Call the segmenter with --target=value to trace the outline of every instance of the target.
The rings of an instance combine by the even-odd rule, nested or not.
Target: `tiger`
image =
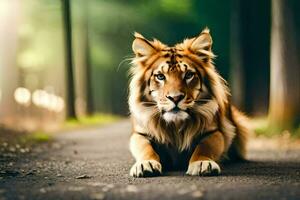
[[[130,152],[136,160],[130,170],[130,177],[148,177],[161,175],[165,172],[176,170],[184,170],[188,176],[205,176],[218,175],[222,172],[220,166],[223,160],[246,160],[247,143],[251,130],[246,116],[231,104],[229,88],[227,83],[216,70],[214,63],[215,55],[212,50],[212,39],[209,29],[205,27],[198,36],[189,39],[184,39],[183,42],[170,47],[156,39],[150,40],[135,32],[132,48],[134,54],[129,71],[130,77],[128,101],[131,119],[132,129],[129,144]]]

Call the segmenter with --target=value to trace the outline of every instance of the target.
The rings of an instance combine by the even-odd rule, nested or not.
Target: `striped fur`
[[[227,155],[229,148],[235,158],[244,159],[246,155],[246,143],[250,130],[247,124],[247,119],[234,107],[230,103],[230,93],[225,80],[218,74],[212,61],[215,56],[211,50],[212,40],[208,29],[204,29],[198,37],[187,39],[173,47],[169,47],[157,40],[148,41],[141,35],[136,33],[133,48],[135,55],[132,61],[129,101],[133,129],[130,144],[130,149],[137,162],[132,168],[130,174],[137,177],[151,175],[155,172],[159,173],[164,166],[158,166],[162,163],[161,152],[155,149],[155,145],[162,145],[168,149],[170,155],[175,155],[174,161],[186,151],[188,156],[189,162],[185,163],[190,175],[212,173],[215,165],[215,171],[219,171],[218,165],[213,161],[218,161]],[[200,141],[201,137],[208,132],[213,132],[213,134]],[[201,161],[201,169],[195,165]]]

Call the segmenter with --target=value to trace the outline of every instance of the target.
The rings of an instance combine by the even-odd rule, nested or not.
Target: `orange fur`
[[[224,152],[224,147],[225,147],[223,135],[222,133],[217,131],[217,132],[207,138],[198,144],[195,149],[191,157],[189,162],[191,163],[200,160],[208,160],[210,159],[215,160],[219,160],[222,155]]]
[[[247,120],[239,111],[230,104],[230,93],[225,80],[216,71],[212,61],[215,56],[211,50],[212,40],[208,29],[204,29],[198,37],[187,39],[173,47],[168,47],[157,40],[151,41],[146,40],[142,35],[135,33],[136,38],[133,43],[133,50],[136,56],[132,60],[129,104],[133,125],[133,132],[130,142],[130,149],[136,161],[130,172],[131,175],[136,177],[156,175],[162,173],[162,169],[169,164],[176,168],[176,165],[183,164],[189,175],[207,175],[220,173],[220,168],[216,162],[227,155],[236,158],[244,159],[246,155],[246,141],[250,130],[247,125]],[[165,158],[170,158],[174,163],[164,163]]]

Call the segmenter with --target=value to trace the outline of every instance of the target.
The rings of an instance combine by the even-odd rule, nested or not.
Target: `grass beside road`
[[[31,133],[26,131],[20,132],[22,131],[16,131],[2,127],[0,127],[0,155],[5,156],[12,156],[20,153],[22,154],[30,152],[33,146],[34,146],[41,143],[50,142],[52,138],[53,137],[49,134],[45,132],[40,131]]]
[[[255,132],[256,136],[275,137],[285,135],[290,135],[288,136],[292,139],[300,139],[300,125],[298,128],[291,130],[280,130],[269,126],[268,119],[267,117],[258,117],[256,118],[252,118],[251,120],[251,124]]]
[[[51,142],[55,133],[73,129],[86,128],[91,126],[95,126],[109,124],[117,121],[123,118],[115,115],[107,114],[101,114],[99,113],[92,116],[87,116],[81,117],[77,119],[69,119],[64,122],[59,130],[53,132],[49,132],[46,130],[39,130],[31,132],[26,131],[14,130],[0,126],[0,154],[9,153],[24,153],[29,152],[32,147],[38,144],[43,143]]]
[[[103,125],[113,123],[123,118],[120,116],[109,114],[97,113],[99,114],[97,114],[90,116],[86,116],[80,117],[77,119],[67,119],[64,124],[62,128],[65,129],[69,129],[85,127],[99,125]]]

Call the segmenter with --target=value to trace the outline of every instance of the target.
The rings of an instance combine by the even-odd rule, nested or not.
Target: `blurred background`
[[[209,27],[214,41],[213,50],[217,56],[215,63],[220,73],[229,83],[232,93],[232,101],[253,119],[258,133],[267,134],[287,131],[295,135],[300,135],[299,123],[300,119],[300,38],[300,1],[296,0],[186,0],[180,1],[168,0],[41,0],[0,0],[0,126],[9,128],[33,131],[38,130],[58,130],[67,119],[79,120],[88,117],[97,116],[100,121],[113,116],[128,116],[127,93],[129,61],[125,59],[132,57],[131,46],[134,31],[139,32],[149,39],[156,38],[169,45],[181,42],[184,38],[197,36],[205,26]]]

